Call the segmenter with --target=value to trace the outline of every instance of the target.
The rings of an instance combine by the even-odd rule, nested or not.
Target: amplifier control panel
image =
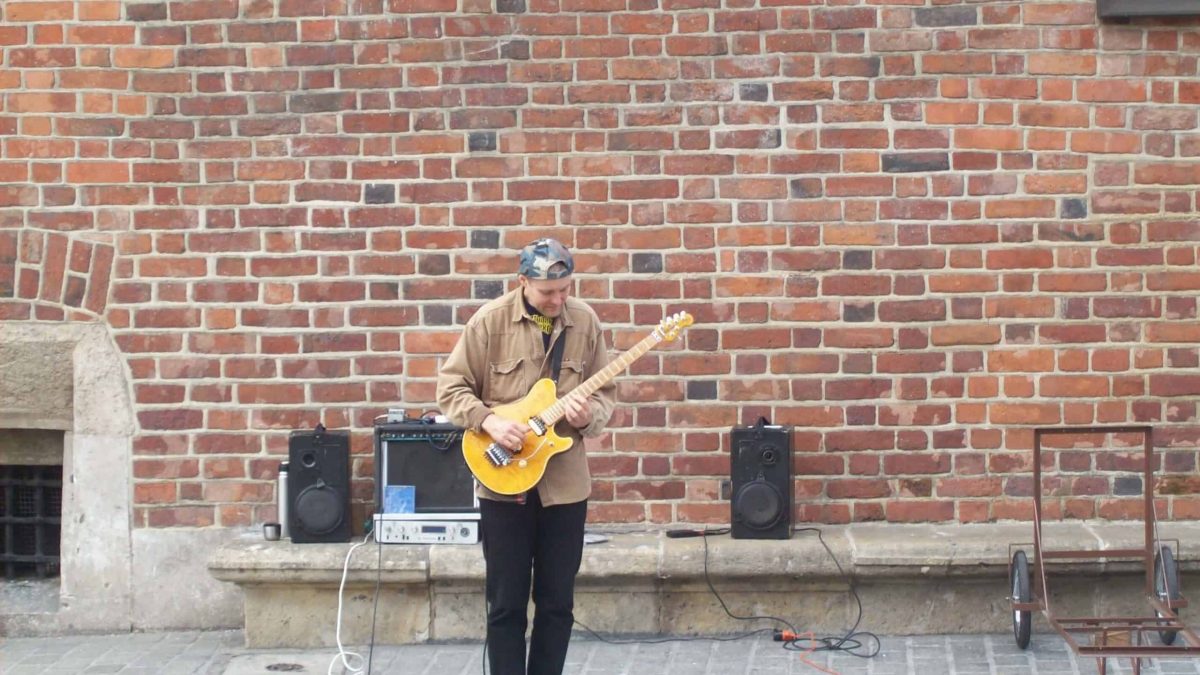
[[[475,520],[455,520],[441,519],[437,520],[397,519],[387,518],[387,514],[375,514],[375,538],[378,543],[411,544],[474,544],[479,542],[479,522]]]

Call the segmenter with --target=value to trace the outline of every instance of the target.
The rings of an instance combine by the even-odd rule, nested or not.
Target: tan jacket
[[[526,395],[538,379],[552,377],[551,367],[541,331],[528,316],[523,300],[522,289],[518,288],[484,305],[468,322],[460,339],[440,370],[437,386],[437,398],[440,409],[454,424],[478,431],[493,407],[518,400]],[[574,429],[564,419],[556,425],[557,432],[576,441],[570,449],[553,457],[537,487],[543,505],[575,503],[586,499],[592,490],[582,437],[600,435],[609,419],[615,403],[615,386],[611,381],[590,396],[592,422],[583,430]],[[605,367],[609,360],[598,318],[587,303],[568,297],[563,313],[556,319],[550,347],[565,334],[562,364],[557,390],[560,397]],[[517,498],[497,494],[480,485],[476,491],[481,498],[510,501]]]

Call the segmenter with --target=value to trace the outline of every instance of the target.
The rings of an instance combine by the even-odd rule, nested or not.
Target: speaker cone
[[[317,535],[329,533],[338,527],[343,518],[342,500],[337,491],[329,486],[322,479],[301,491],[294,506],[294,516],[308,533]]]
[[[761,479],[743,485],[735,495],[736,515],[745,525],[754,529],[769,529],[779,521],[783,514],[782,506],[784,502],[783,496],[774,485]]]

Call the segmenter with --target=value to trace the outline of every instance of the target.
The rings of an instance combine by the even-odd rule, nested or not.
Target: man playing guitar
[[[495,675],[558,675],[562,670],[573,624],[574,586],[582,555],[584,528],[591,485],[582,437],[601,434],[613,410],[615,386],[609,380],[586,396],[569,393],[610,363],[597,315],[587,304],[570,296],[574,260],[564,245],[545,237],[526,246],[520,253],[517,288],[485,304],[467,323],[461,337],[438,374],[437,397],[440,408],[454,423],[489,440],[489,460],[499,467],[525,465],[537,451],[526,449],[529,439],[558,439],[564,449],[547,458],[531,489],[520,484],[501,493],[479,484],[482,546],[486,565],[487,647],[491,672]],[[558,423],[551,430],[532,428],[537,419],[511,419],[493,410],[526,397],[541,379],[556,380],[558,392],[566,394],[556,405]],[[525,642],[527,608],[531,587],[535,611],[528,653]]]

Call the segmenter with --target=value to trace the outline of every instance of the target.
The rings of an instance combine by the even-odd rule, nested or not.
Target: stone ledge
[[[873,576],[873,570],[879,567],[882,574],[912,574],[912,568],[929,569],[921,575],[970,573],[973,568],[987,575],[995,574],[997,567],[1007,570],[1012,550],[1023,548],[1032,558],[1034,531],[1031,522],[963,525],[894,525],[872,524],[847,526],[846,532],[852,540],[853,564],[857,576]],[[1070,521],[1043,523],[1043,546],[1048,550],[1078,549],[1099,551],[1115,549],[1141,548],[1144,544],[1142,522]],[[1193,561],[1200,556],[1200,523],[1188,522],[1161,523],[1158,530],[1165,541],[1172,539],[1178,541],[1180,562]],[[1070,567],[1092,567],[1102,572],[1109,565],[1122,566],[1123,562],[1099,560]],[[1055,567],[1067,564],[1054,560]]]
[[[994,575],[999,567],[1006,570],[1013,547],[1032,551],[1032,525],[1021,523],[968,525],[921,525],[865,524],[820,527],[823,539],[847,573],[856,577],[929,576],[971,574]],[[256,534],[246,534],[216,551],[208,561],[209,572],[219,580],[237,583],[339,582],[349,544],[292,544],[286,541],[268,542]],[[579,576],[580,580],[625,577],[656,579],[688,579],[703,578],[705,541],[699,537],[670,539],[657,532],[608,534],[610,541],[586,546]],[[727,535],[707,538],[709,576],[724,578],[756,578],[768,569],[785,576],[839,578],[838,568],[812,532],[798,532],[789,540],[731,540]],[[383,583],[410,583],[482,581],[485,574],[480,546],[385,545],[381,554]],[[1143,540],[1140,523],[1072,522],[1046,524],[1042,532],[1046,549],[1102,550],[1141,547]],[[1159,526],[1163,538],[1178,540],[1181,566],[1189,570],[1200,556],[1200,523],[1174,522]],[[352,556],[348,580],[355,582],[375,581],[378,551],[371,541]]]
[[[850,588],[813,531],[803,531],[786,540],[733,540],[727,536],[671,539],[658,532],[610,533],[610,541],[586,546],[577,587],[577,617],[594,628],[627,633],[687,634],[732,632],[744,629],[715,608],[705,577],[705,547],[708,543],[708,576],[735,613],[790,615],[815,630],[835,632],[852,622]],[[1006,598],[1009,551],[1018,546],[1032,554],[1032,523],[971,524],[861,524],[819,527],[823,538],[862,597],[871,630],[909,633],[1006,631],[1012,614]],[[350,561],[343,626],[343,641],[368,636],[378,561],[382,588],[377,631],[392,643],[477,637],[483,609],[484,566],[480,546],[387,545],[380,550],[371,542],[355,551]],[[349,544],[296,544],[264,541],[258,534],[243,536],[214,552],[207,564],[213,577],[239,585],[243,591],[247,644],[254,647],[308,647],[332,644],[339,583]],[[1052,567],[1050,572],[1066,572],[1050,587],[1077,614],[1106,615],[1117,605],[1141,614],[1140,562],[1099,560]],[[1042,533],[1047,550],[1139,548],[1143,541],[1141,522],[1049,522]],[[1182,571],[1200,570],[1200,523],[1166,523],[1159,527],[1163,537],[1177,539]]]

